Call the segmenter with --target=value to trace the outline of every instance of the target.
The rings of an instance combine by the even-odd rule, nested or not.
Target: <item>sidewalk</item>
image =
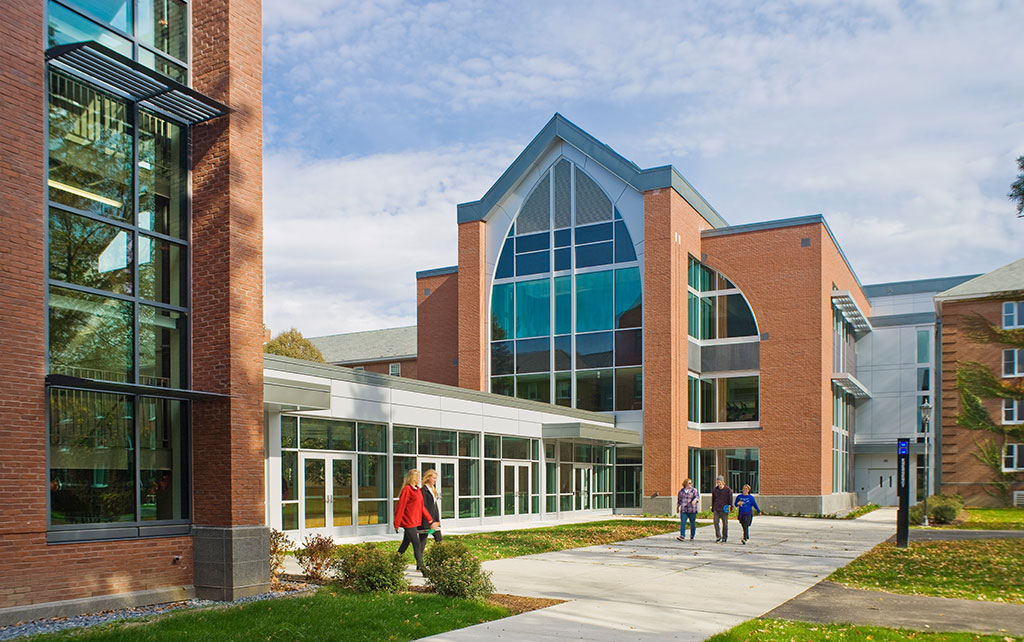
[[[751,529],[752,541],[741,546],[739,525],[732,521],[729,544],[715,544],[712,527],[699,528],[697,541],[678,542],[673,533],[627,542],[486,562],[483,567],[492,572],[497,592],[569,600],[563,604],[427,638],[434,641],[517,640],[701,640],[763,614],[809,589],[830,573],[894,534],[895,509],[881,509],[854,521],[757,516]]]

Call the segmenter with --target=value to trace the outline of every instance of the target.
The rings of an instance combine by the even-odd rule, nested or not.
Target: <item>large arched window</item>
[[[491,392],[596,411],[642,409],[642,291],[640,270],[634,245],[621,216],[601,187],[575,164],[563,157],[544,173],[523,203],[499,254],[491,296]]]

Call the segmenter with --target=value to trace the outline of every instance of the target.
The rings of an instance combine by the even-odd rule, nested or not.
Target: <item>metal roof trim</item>
[[[863,383],[850,373],[842,372],[838,372],[831,375],[831,381],[847,393],[859,399],[868,399],[872,397],[870,392]]]
[[[73,72],[81,77],[92,79],[145,107],[153,108],[173,119],[188,125],[194,125],[232,112],[229,107],[112,50],[93,41],[86,41],[51,47],[46,52],[46,60],[60,69]]]
[[[850,292],[846,290],[839,290],[831,292],[831,299],[834,305],[838,308],[845,318],[853,327],[855,332],[859,333],[870,332],[872,329],[871,323],[861,310]]]

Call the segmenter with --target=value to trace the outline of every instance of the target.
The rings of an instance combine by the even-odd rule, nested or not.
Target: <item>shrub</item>
[[[404,574],[406,564],[403,556],[395,552],[389,553],[369,541],[361,545],[345,546],[339,550],[338,557],[333,566],[336,578],[342,584],[362,592],[379,592],[394,593],[403,591],[409,586]]]
[[[429,584],[441,595],[479,600],[486,599],[495,589],[490,579],[491,574],[484,571],[478,558],[470,552],[466,546],[458,540],[448,539],[431,545],[424,556],[424,573]]]
[[[308,535],[303,542],[303,548],[296,552],[296,559],[308,579],[315,582],[324,582],[326,578],[326,573],[333,559],[337,548],[332,538],[328,536],[318,535]]]
[[[287,551],[291,548],[293,544],[286,534],[275,529],[271,529],[270,538],[270,560],[271,582],[277,584],[277,576],[282,572],[284,561]]]
[[[953,522],[960,512],[956,504],[952,503],[945,503],[937,506],[933,509],[929,509],[930,516],[936,523],[947,524]]]
[[[950,495],[936,494],[927,498],[929,521],[938,524],[952,523],[963,509],[964,499],[958,495]],[[921,524],[923,515],[923,505],[919,503],[909,510],[909,524]]]

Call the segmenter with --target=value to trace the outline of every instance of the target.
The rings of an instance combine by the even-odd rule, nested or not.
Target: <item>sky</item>
[[[309,337],[416,323],[416,271],[457,264],[456,204],[479,200],[556,111],[642,168],[672,164],[731,225],[822,213],[861,282],[866,284],[986,272],[1024,256],[1024,222],[1006,196],[1024,150],[1024,74],[1020,74],[1024,2],[899,2],[880,0],[609,2],[326,0],[264,0],[264,316],[274,335],[293,326]]]

